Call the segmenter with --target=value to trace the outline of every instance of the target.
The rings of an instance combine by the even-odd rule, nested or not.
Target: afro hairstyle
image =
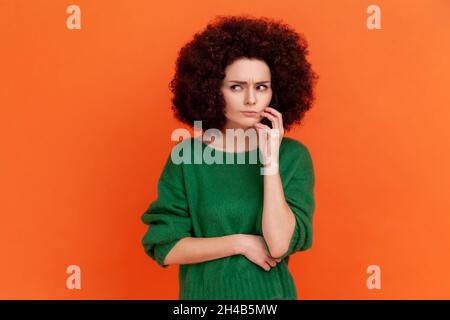
[[[282,22],[265,17],[257,18],[244,15],[242,16],[218,16],[207,24],[204,30],[195,34],[192,40],[186,44],[180,49],[176,62],[174,75],[169,85],[172,95],[172,109],[177,119],[191,127],[195,126],[193,121],[202,121],[202,128],[206,130],[211,128],[222,129],[226,122],[225,111],[225,101],[220,89],[224,80],[226,67],[239,58],[259,59],[264,61],[270,68],[271,74],[272,100],[270,104],[282,114],[284,130],[289,130],[294,123],[300,124],[306,111],[311,108],[314,98],[314,87],[318,77],[307,60],[308,46],[304,37]]]

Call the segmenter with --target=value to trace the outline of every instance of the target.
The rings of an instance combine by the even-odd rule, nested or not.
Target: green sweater
[[[162,263],[166,256],[179,240],[185,237],[217,237],[235,234],[247,234],[262,235],[262,221],[264,177],[259,171],[262,167],[261,152],[257,149],[237,153],[221,151],[205,144],[198,138],[188,138],[179,142],[173,147],[172,152],[189,158],[191,162],[178,165],[169,155],[158,182],[158,197],[150,205],[142,217],[142,221],[149,226],[142,240],[145,252],[163,268],[168,267]],[[180,264],[179,269],[179,299],[187,300],[194,299],[250,299],[254,300],[287,299],[297,299],[296,287],[288,267],[289,255],[310,248],[312,244],[312,218],[314,210],[314,171],[310,153],[304,144],[292,138],[283,137],[279,154],[279,170],[286,200],[296,217],[296,225],[288,250],[282,257],[282,261],[268,271],[249,260],[243,255],[235,255],[193,264]],[[201,158],[198,165],[193,161],[203,153],[222,158],[225,163],[227,155],[235,160],[233,164],[208,164]],[[239,157],[245,157],[245,164],[238,163]],[[249,163],[255,155],[258,161]]]

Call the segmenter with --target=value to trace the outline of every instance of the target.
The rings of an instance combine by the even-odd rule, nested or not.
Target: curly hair
[[[176,63],[175,74],[169,85],[172,95],[172,109],[177,119],[193,128],[193,120],[201,120],[203,129],[215,128],[222,129],[227,121],[224,113],[225,101],[220,89],[225,75],[225,68],[239,58],[253,58],[262,60],[270,67],[273,94],[271,103],[278,111],[282,113],[284,130],[289,130],[294,123],[300,124],[306,111],[311,108],[314,98],[314,85],[319,77],[312,69],[310,63],[305,59],[308,52],[306,40],[286,24],[265,17],[255,18],[245,16],[218,16],[208,24],[203,31],[194,35],[193,39],[180,49]]]

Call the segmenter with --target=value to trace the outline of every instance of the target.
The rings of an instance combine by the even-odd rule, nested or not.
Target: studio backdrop
[[[147,227],[139,218],[157,196],[157,183],[166,160],[174,144],[170,135],[178,128],[193,129],[174,118],[169,87],[179,50],[218,15],[247,15],[281,20],[303,35],[308,44],[308,58],[319,79],[315,88],[316,97],[301,126],[295,126],[286,135],[307,145],[313,161],[315,173],[315,206],[312,247],[290,257],[289,268],[301,299],[450,299],[450,75],[450,0],[374,1],[351,0],[329,1],[211,1],[207,0],[181,1],[0,0],[0,212],[0,299],[178,299],[178,264],[162,268],[144,252],[141,241]]]

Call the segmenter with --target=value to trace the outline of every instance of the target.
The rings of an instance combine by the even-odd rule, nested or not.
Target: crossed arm
[[[265,175],[264,202],[262,222],[263,236],[268,248],[270,255],[274,258],[282,256],[288,249],[295,227],[295,216],[286,201],[285,198],[279,174]],[[180,240],[167,255],[164,261],[164,265],[173,264],[185,264],[198,263],[244,253],[246,245],[245,243],[246,239],[240,234],[227,235],[229,236],[204,238],[186,237]]]

